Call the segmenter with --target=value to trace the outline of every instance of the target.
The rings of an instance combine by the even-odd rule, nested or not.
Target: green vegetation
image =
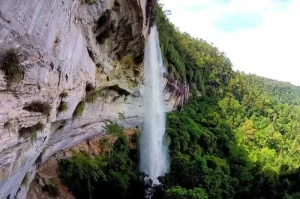
[[[218,49],[202,39],[195,39],[186,33],[182,33],[177,30],[174,25],[169,22],[161,7],[158,7],[156,12],[157,14],[157,27],[159,31],[160,44],[164,62],[169,72],[169,79],[175,79],[180,81],[189,83],[192,88],[196,88],[205,94],[205,92],[214,93],[219,92],[220,94],[228,82],[232,73],[230,60],[226,57],[224,53],[219,51]]]
[[[23,179],[21,183],[21,186],[26,186],[28,182],[30,176],[29,175],[31,174],[27,173],[26,174]]]
[[[136,158],[137,154],[135,149],[130,149],[128,140],[124,134],[123,128],[116,124],[108,120],[105,126],[107,130],[108,134],[114,136],[116,139],[113,144],[110,155],[105,154],[96,156],[91,156],[84,152],[77,153],[69,160],[64,160],[60,162],[60,177],[63,183],[67,185],[74,195],[78,198],[99,198],[99,196],[105,199],[114,198],[125,199],[144,198],[144,191],[146,187],[143,182],[143,176],[139,175],[137,166]]]
[[[80,101],[76,107],[73,113],[73,119],[80,117],[81,117],[84,111],[85,107],[85,103],[84,101]]]
[[[67,108],[69,108],[67,103],[62,101],[61,102],[58,108],[58,113],[65,112],[69,109]]]
[[[232,71],[230,60],[215,47],[203,40],[193,38],[187,34],[179,32],[169,21],[160,7],[157,7],[157,26],[160,33],[160,43],[164,61],[169,71],[168,80],[177,80],[188,83],[191,89],[191,96],[188,102],[181,111],[175,111],[167,115],[167,124],[166,131],[170,142],[169,149],[171,161],[170,172],[160,178],[161,185],[153,187],[153,198],[158,199],[258,199],[300,199],[300,193],[300,101],[300,87],[294,86],[290,84],[256,76]],[[101,156],[90,156],[84,153],[76,154],[72,159],[64,161],[60,167],[62,179],[75,194],[76,198],[95,198],[108,195],[112,198],[145,198],[145,190],[153,185],[149,181],[143,182],[143,174],[138,174],[137,169],[138,160],[136,150],[131,149],[121,127],[108,120],[105,127],[109,135],[119,138],[115,143],[109,142],[107,153]],[[201,97],[196,96],[200,90]]]
[[[272,137],[272,130],[267,126],[263,133],[253,129],[253,123],[248,121],[237,128],[240,131],[233,131],[230,122],[232,122],[232,117],[222,109],[219,105],[222,101],[215,100],[208,97],[199,98],[193,97],[181,112],[168,113],[167,132],[171,140],[170,148],[171,160],[171,172],[162,178],[163,186],[168,190],[175,186],[189,190],[199,188],[204,189],[209,198],[293,198],[294,194],[299,194],[296,187],[300,180],[299,175],[299,159],[294,151],[289,155],[282,147],[279,151],[276,145],[281,138],[275,130]],[[291,150],[295,146],[291,145],[285,145]],[[260,124],[265,120],[255,120]],[[250,141],[254,142],[251,145],[245,144]],[[280,157],[280,152],[285,155]],[[255,139],[255,135],[260,136]]]
[[[164,59],[170,73],[170,79],[176,79],[183,82],[187,81],[193,89],[192,94],[193,96],[181,112],[175,112],[168,114],[167,123],[167,132],[170,138],[171,169],[167,175],[161,178],[162,185],[166,191],[167,195],[172,193],[171,197],[186,197],[187,192],[197,189],[203,189],[208,198],[269,198],[282,199],[299,198],[300,193],[297,187],[300,180],[299,176],[300,156],[299,150],[300,98],[300,88],[290,84],[255,76],[232,71],[230,60],[216,48],[201,39],[195,39],[188,35],[180,33],[167,19],[161,8],[157,8],[157,24],[160,34],[161,47]],[[196,97],[196,89],[201,91],[203,98]]]
[[[16,50],[14,49],[10,49],[7,53],[5,58],[4,59],[4,64],[2,68],[7,78],[9,84],[13,82],[16,83],[20,82],[22,79],[24,73],[24,69],[20,64],[18,59]]]
[[[166,199],[208,199],[208,198],[204,190],[199,188],[190,190],[187,190],[180,187],[176,187],[169,189],[166,193]]]
[[[84,2],[88,4],[92,4],[96,3],[97,0],[84,0]]]
[[[50,196],[55,197],[59,196],[59,192],[57,188],[57,186],[53,180],[54,179],[50,179],[48,184],[45,185],[42,189],[43,191],[48,193]]]
[[[226,95],[219,102],[220,107],[225,111],[228,116],[228,122],[234,131],[239,145],[245,147],[249,153],[250,160],[261,165],[263,170],[272,170],[278,175],[282,166],[287,165],[289,171],[299,168],[300,162],[300,156],[297,142],[300,138],[298,134],[300,121],[300,96],[295,93],[300,92],[300,88],[288,84],[251,75],[246,75],[238,72],[230,81],[226,91]]]
[[[24,107],[23,109],[31,112],[38,112],[43,113],[43,114],[48,116],[50,113],[52,108],[50,104],[46,102],[36,101],[34,101]]]
[[[64,91],[65,92],[60,93],[59,97],[63,99],[64,98],[68,97],[68,92]]]
[[[125,134],[124,136],[124,131],[122,127],[116,123],[109,120],[106,120],[105,122],[105,126],[104,124],[103,128],[106,129],[107,136],[108,135],[113,135],[119,137],[123,137],[124,139]]]
[[[43,123],[39,122],[38,123],[32,126],[28,127],[22,127],[19,131],[19,138],[28,139],[29,137],[31,141],[36,141],[37,133],[37,132],[42,131],[43,131],[43,130],[45,126]]]

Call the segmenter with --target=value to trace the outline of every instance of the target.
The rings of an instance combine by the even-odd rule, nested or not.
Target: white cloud
[[[281,1],[277,0],[232,0],[228,3],[219,3],[223,0],[187,0],[183,2],[182,0],[162,0],[159,2],[165,4],[164,9],[168,9],[172,11],[170,20],[183,31],[187,32],[195,37],[202,38],[212,43],[227,54],[234,66],[234,69],[257,74],[263,76],[279,80],[290,82],[294,84],[300,85],[300,57],[299,51],[300,43],[300,28],[298,24],[300,17],[300,0]],[[262,21],[258,26],[249,30],[240,30],[232,32],[226,32],[216,27],[215,21],[228,13],[237,13],[254,12],[260,14]],[[190,10],[190,6],[196,6],[197,9]]]

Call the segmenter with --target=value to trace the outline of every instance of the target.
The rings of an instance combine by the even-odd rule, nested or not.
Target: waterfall
[[[140,136],[140,171],[148,175],[154,184],[159,184],[158,177],[164,174],[168,171],[169,164],[168,149],[165,133],[165,116],[163,90],[163,83],[162,79],[164,70],[161,53],[157,28],[153,26],[149,35],[145,49],[144,68],[144,82],[145,86],[144,95],[144,123],[142,132]]]

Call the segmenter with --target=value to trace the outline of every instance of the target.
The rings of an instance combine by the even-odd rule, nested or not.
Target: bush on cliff
[[[36,101],[34,101],[24,107],[23,109],[31,112],[38,112],[43,113],[43,114],[48,116],[50,113],[52,108],[50,104],[46,102]]]
[[[80,117],[81,117],[84,111],[85,107],[85,103],[84,101],[80,101],[76,107],[73,113],[73,119]]]
[[[25,139],[26,139],[30,138],[32,142],[33,141],[36,141],[37,133],[37,132],[42,131],[43,131],[43,130],[45,126],[43,123],[39,122],[38,123],[32,126],[28,127],[22,127],[19,131],[19,137]]]
[[[24,73],[24,69],[20,64],[18,59],[16,50],[14,49],[10,49],[7,53],[4,59],[4,64],[2,68],[7,78],[9,84],[13,82],[16,83],[20,82]]]
[[[69,109],[67,108],[69,108],[67,103],[65,102],[61,102],[58,108],[58,113],[65,112]]]

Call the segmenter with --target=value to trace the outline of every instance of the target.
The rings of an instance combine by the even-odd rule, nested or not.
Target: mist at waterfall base
[[[154,185],[159,184],[158,177],[164,175],[168,171],[169,165],[168,147],[165,132],[165,118],[166,118],[164,105],[163,90],[163,83],[162,79],[164,70],[161,52],[159,42],[158,32],[156,26],[153,26],[147,40],[144,62],[144,83],[145,87],[144,94],[144,103],[145,111],[143,128],[140,137],[140,172],[147,174],[146,180],[152,179]]]

